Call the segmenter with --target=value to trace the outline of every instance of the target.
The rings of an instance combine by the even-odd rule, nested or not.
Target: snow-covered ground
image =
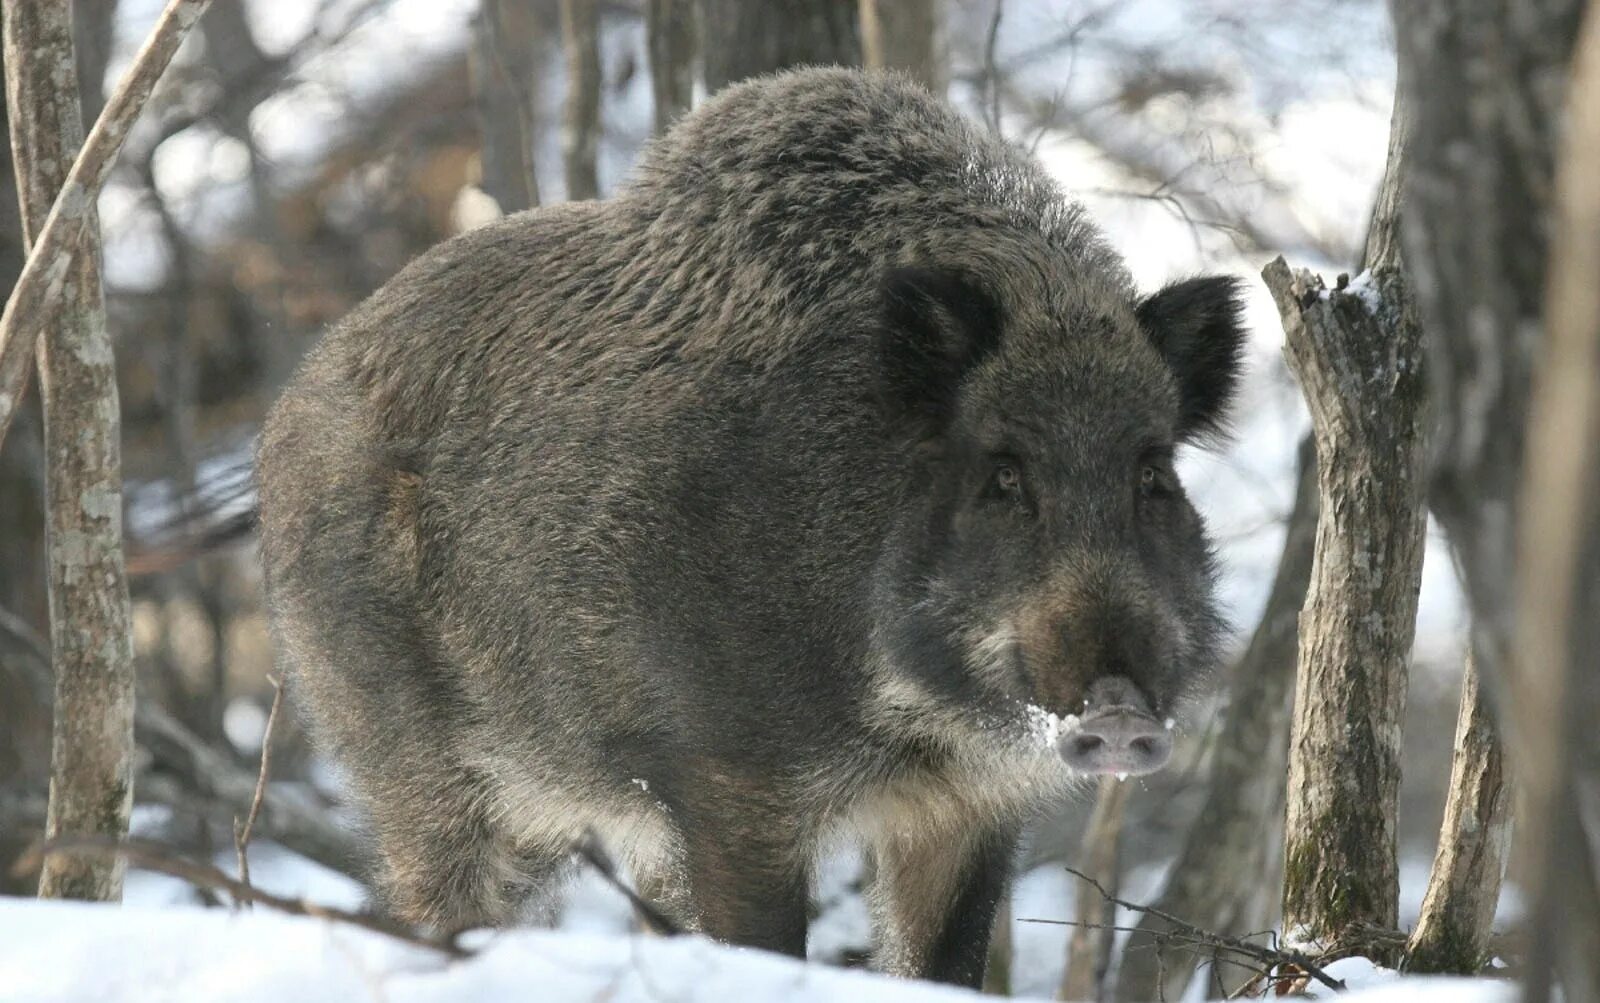
[[[0,899],[0,1002],[21,1003],[392,1003],[604,1000],[613,1003],[727,1003],[749,1001],[769,1003],[933,1003],[980,999],[973,993],[716,945],[698,937],[665,938],[534,931],[482,934],[471,944],[479,953],[460,962],[345,925],[266,912],[230,912],[222,909],[113,907]],[[1334,966],[1333,973],[1364,989],[1341,996],[1350,1003],[1385,1001],[1431,1003],[1497,1003],[1515,996],[1503,983],[1446,979],[1393,979],[1357,958]]]

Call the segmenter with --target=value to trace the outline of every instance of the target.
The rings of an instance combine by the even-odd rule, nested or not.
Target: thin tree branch
[[[994,5],[988,27],[984,51],[984,77],[986,84],[988,101],[985,109],[990,131],[996,135],[1000,135],[1002,131],[1001,120],[1001,79],[997,59],[997,51],[999,31],[1004,11],[1004,0],[994,0]]]
[[[1173,928],[1167,935],[1188,938],[1203,944],[1234,951],[1271,966],[1291,964],[1303,969],[1307,975],[1333,990],[1342,992],[1346,987],[1341,980],[1334,979],[1306,955],[1297,951],[1265,947],[1237,938],[1216,934],[1198,927],[1167,912],[1153,907],[1140,906],[1112,894],[1096,879],[1070,866],[1064,866],[1065,870],[1094,888],[1107,902],[1143,916],[1153,916],[1166,922]],[[1079,925],[1068,921],[1024,920],[1065,925]]]
[[[120,858],[135,866],[185,880],[197,886],[226,892],[237,901],[259,903],[288,914],[316,918],[351,925],[459,959],[471,956],[474,952],[459,943],[457,934],[435,935],[415,930],[379,916],[355,912],[298,899],[287,898],[257,889],[211,865],[179,857],[161,844],[139,839],[117,840],[98,836],[66,835],[40,842],[14,865],[15,873],[27,873],[37,867],[43,858],[58,854]]]
[[[99,194],[133,124],[176,51],[212,0],[170,0],[127,74],[91,129],[42,227],[0,319],[0,443],[21,402],[39,333],[47,327],[52,311],[49,304],[57,297],[79,252],[79,240],[85,221],[92,215]]]
[[[246,887],[250,885],[249,869],[247,851],[266,791],[269,777],[272,740],[282,702],[283,688],[277,677],[268,676],[274,688],[274,695],[263,732],[259,771],[248,813],[242,825],[236,818],[234,825],[234,838],[240,880]]]
[[[594,833],[589,831],[573,845],[572,852],[600,875],[604,881],[624,897],[651,931],[664,936],[671,936],[683,933],[682,928],[655,905],[640,895],[623,881]]]

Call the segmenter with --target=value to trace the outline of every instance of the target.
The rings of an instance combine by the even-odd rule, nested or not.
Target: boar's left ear
[[[973,278],[949,269],[919,267],[892,267],[884,273],[881,284],[882,312],[878,348],[885,400],[894,417],[909,423],[915,435],[926,439],[938,436],[947,423],[963,379],[999,345],[1002,320],[997,300]]]
[[[1220,431],[1241,374],[1246,331],[1242,323],[1241,281],[1231,276],[1209,276],[1174,282],[1140,302],[1135,310],[1139,322],[1176,377],[1180,393],[1179,439],[1190,440]]]

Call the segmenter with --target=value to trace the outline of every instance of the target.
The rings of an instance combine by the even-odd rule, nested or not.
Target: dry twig
[[[259,771],[248,813],[242,824],[235,817],[234,826],[234,840],[239,872],[239,880],[247,887],[251,886],[247,853],[254,827],[262,805],[269,779],[271,747],[275,726],[282,703],[283,691],[281,683],[276,677],[267,676],[274,688],[274,695],[263,732]]]
[[[1221,963],[1238,963],[1221,957],[1223,951],[1246,957],[1265,967],[1267,973],[1280,966],[1291,965],[1332,990],[1342,992],[1346,987],[1342,981],[1331,977],[1309,957],[1298,951],[1262,946],[1243,939],[1221,935],[1200,928],[1162,910],[1138,905],[1109,893],[1099,881],[1068,865],[1064,869],[1093,888],[1109,903],[1143,916],[1152,916],[1168,923],[1173,928],[1156,935],[1157,942],[1168,941],[1191,947],[1200,946],[1210,948]],[[1023,922],[1096,928],[1098,924],[1081,924],[1073,921],[1024,918]],[[1120,932],[1135,929],[1107,925],[1108,929]]]
[[[597,872],[610,886],[623,895],[651,931],[664,936],[673,936],[682,933],[682,928],[655,905],[640,895],[617,875],[616,868],[591,830],[573,845],[572,852]]]
[[[259,903],[288,914],[315,918],[351,925],[413,945],[440,952],[452,958],[468,958],[475,952],[459,944],[459,932],[438,935],[416,930],[378,915],[360,913],[298,899],[288,898],[260,890],[232,877],[213,865],[183,858],[161,844],[139,839],[114,840],[106,837],[83,835],[64,835],[42,841],[21,857],[14,866],[14,873],[30,873],[47,855],[60,854],[121,858],[131,865],[185,880],[199,887],[226,892],[238,902]]]

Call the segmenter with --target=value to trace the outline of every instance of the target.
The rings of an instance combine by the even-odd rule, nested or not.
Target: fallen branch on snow
[[[31,873],[48,855],[59,854],[122,858],[131,865],[175,877],[198,886],[228,893],[238,903],[258,903],[288,914],[321,919],[351,925],[413,945],[436,951],[456,959],[470,957],[475,952],[459,944],[459,932],[446,935],[436,935],[414,929],[377,915],[356,912],[265,892],[232,877],[213,865],[183,858],[160,844],[138,839],[117,840],[102,836],[64,835],[43,841],[22,856],[13,867],[17,874]]]
[[[1221,935],[1200,928],[1162,910],[1138,905],[1109,893],[1099,881],[1072,867],[1064,867],[1066,871],[1092,887],[1109,903],[1143,916],[1152,916],[1169,924],[1171,929],[1153,934],[1157,942],[1172,941],[1193,948],[1208,947],[1216,961],[1222,962],[1221,953],[1227,952],[1247,958],[1261,966],[1255,970],[1270,981],[1278,981],[1280,977],[1271,975],[1273,969],[1287,966],[1337,992],[1343,992],[1346,988],[1343,982],[1330,976],[1308,956],[1300,952],[1261,945],[1239,938]],[[1102,928],[1100,924],[1081,924],[1075,921],[1042,919],[1023,919],[1020,921],[1040,924]],[[1120,932],[1134,929],[1107,925],[1103,928]],[[1229,963],[1239,963],[1226,958]]]
[[[643,922],[652,932],[665,936],[674,936],[684,932],[681,927],[657,907],[624,882],[617,873],[615,867],[601,845],[596,835],[591,830],[574,844],[572,852],[581,860],[592,868],[614,889],[624,896]]]

